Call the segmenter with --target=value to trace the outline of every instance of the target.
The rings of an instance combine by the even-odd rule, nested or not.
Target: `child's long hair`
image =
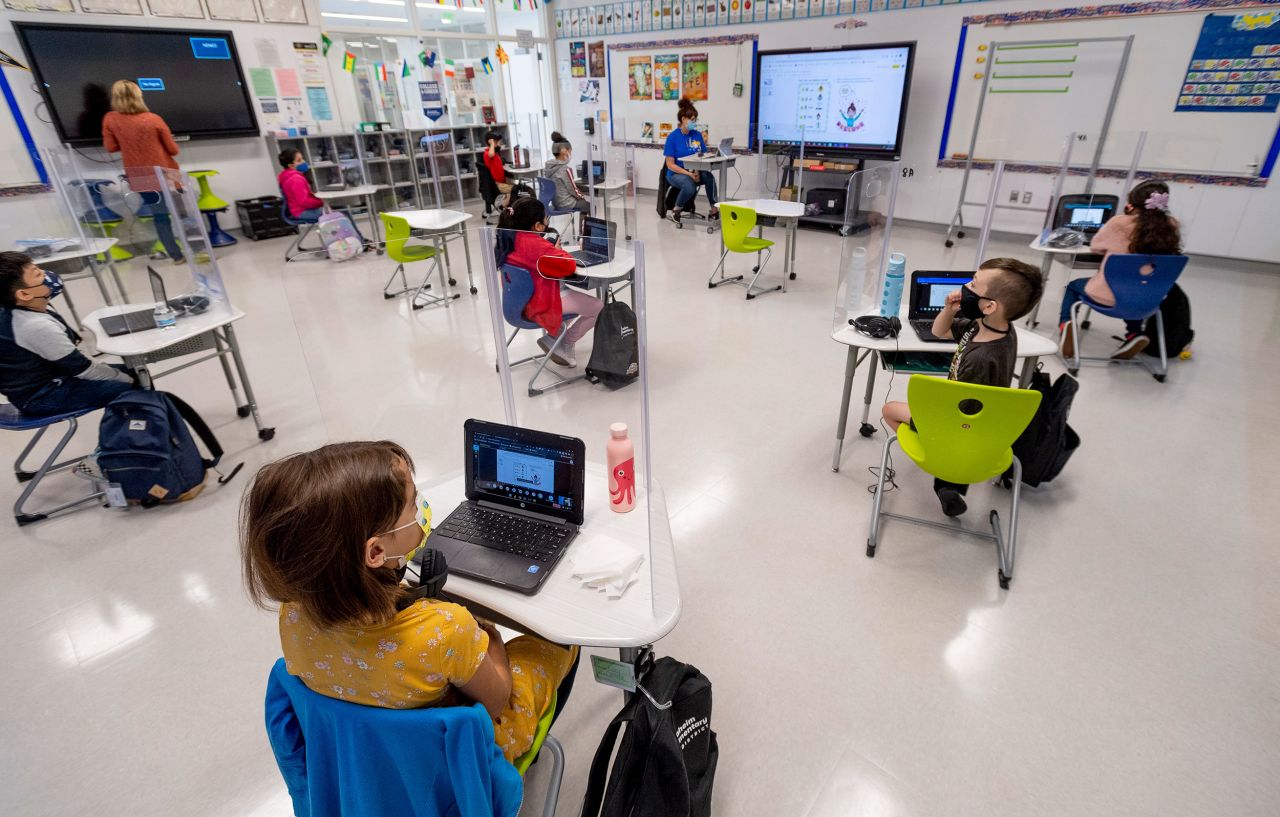
[[[1168,213],[1168,202],[1169,188],[1165,183],[1157,181],[1145,181],[1131,189],[1127,200],[1137,220],[1130,244],[1130,252],[1135,253],[1159,255],[1175,255],[1181,253],[1180,231],[1178,226]]]
[[[516,199],[512,205],[502,209],[497,226],[498,232],[495,244],[495,258],[500,267],[514,250],[516,231],[532,231],[539,222],[545,222],[546,212],[544,205],[536,198],[527,196]]]
[[[261,607],[271,602],[296,604],[309,621],[322,628],[369,625],[393,618],[401,592],[395,570],[368,568],[364,560],[367,540],[390,529],[404,509],[407,484],[412,474],[412,460],[402,447],[389,441],[333,443],[309,452],[295,454],[262,467],[245,493],[240,518],[240,536],[244,578],[250,598]]]

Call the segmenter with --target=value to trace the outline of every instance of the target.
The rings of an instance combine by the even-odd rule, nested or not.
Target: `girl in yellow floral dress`
[[[538,723],[556,690],[576,666],[577,648],[561,647],[529,635],[504,644],[493,625],[479,622],[464,606],[435,600],[410,598],[399,579],[405,563],[424,543],[430,527],[429,506],[415,494],[412,460],[398,444],[384,441],[332,444],[267,465],[256,476],[245,497],[241,521],[241,543],[245,577],[250,596],[260,607],[278,601],[281,642],[288,670],[317,693],[370,706],[409,708],[481,702],[494,720],[496,742],[510,761],[529,750]]]

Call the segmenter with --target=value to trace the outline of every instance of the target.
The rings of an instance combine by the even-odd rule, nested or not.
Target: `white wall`
[[[0,49],[25,62],[25,57],[10,21],[28,21],[170,28],[232,30],[246,75],[251,67],[261,67],[253,42],[259,37],[275,41],[284,67],[291,67],[293,41],[320,42],[319,25],[282,25],[110,15],[9,12],[0,8]],[[221,175],[212,180],[214,192],[229,203],[237,199],[278,194],[273,171],[275,160],[262,137],[181,142],[179,163],[185,170],[216,169]],[[48,234],[60,228],[65,229],[63,212],[55,193],[0,198],[0,246],[7,249],[15,238]],[[40,120],[44,108],[36,109],[41,99],[33,87],[29,73],[4,68],[28,127],[39,148],[57,147],[60,142],[52,125]],[[343,122],[356,122],[355,101],[349,82],[336,85],[347,93],[336,93],[332,80],[341,48],[333,48],[329,56],[330,71],[325,81],[336,120],[321,124],[324,132],[347,130]],[[77,160],[85,175],[108,176],[118,174],[119,161],[113,167],[83,159]],[[238,225],[233,206],[219,221],[227,228]],[[83,153],[99,159],[103,154],[98,149],[86,148]],[[308,6],[309,19],[319,19],[313,4]],[[0,104],[0,115],[9,117],[8,108]]]
[[[849,44],[913,40],[918,42],[902,163],[914,173],[902,180],[896,208],[898,217],[944,224],[950,220],[959,195],[961,171],[935,167],[962,20],[966,15],[1070,7],[1078,4],[1008,1],[966,5],[945,5],[859,15],[869,25],[848,31],[833,27],[844,18],[832,17],[774,23],[574,38],[617,42],[758,33],[760,50],[806,46],[818,48]],[[1264,188],[1175,184],[1171,201],[1175,214],[1184,222],[1187,250],[1194,253],[1280,263],[1280,231],[1274,228],[1280,208],[1280,180],[1279,176]],[[578,104],[577,79],[560,76],[561,130],[575,142],[575,157],[587,156],[587,139],[581,121],[599,106]],[[1033,206],[1045,206],[1051,191],[1052,177],[1039,174],[1006,174],[1003,189],[1031,191]],[[1033,234],[1041,228],[1041,215],[997,210],[996,229]],[[1172,108],[1180,77],[1153,78],[1128,74],[1125,86],[1148,84],[1151,93],[1165,94]],[[1223,127],[1267,128],[1269,134],[1276,130],[1276,116],[1223,115]],[[642,185],[656,177],[661,159],[659,150],[636,151]],[[979,173],[970,185],[969,200],[984,199],[989,188],[989,173]],[[1035,24],[1002,29],[1002,37],[1037,37]],[[733,78],[711,76],[711,94],[727,93]],[[569,58],[569,39],[556,40],[556,65]],[[1203,14],[1179,14],[1182,24],[1198,32]],[[1120,193],[1122,181],[1100,180],[1097,191]],[[966,208],[966,220],[975,227],[981,220],[980,208]],[[588,5],[584,0],[557,0],[559,10]],[[970,130],[971,121],[953,121],[952,129]],[[1067,192],[1082,188],[1083,180],[1068,181]],[[971,27],[969,37],[989,36],[984,30]],[[1142,22],[1136,19],[1130,27],[1140,35]],[[744,176],[755,171],[744,167]],[[731,123],[739,128],[748,123]]]

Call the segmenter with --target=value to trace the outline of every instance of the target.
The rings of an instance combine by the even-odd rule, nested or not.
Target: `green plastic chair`
[[[384,298],[389,299],[411,293],[409,301],[414,310],[441,303],[447,306],[450,301],[461,296],[457,293],[450,295],[446,286],[444,269],[440,262],[440,254],[435,246],[409,242],[412,237],[412,228],[404,217],[391,213],[379,213],[385,233],[385,247],[387,256],[398,264],[383,289]],[[411,287],[407,282],[405,265],[433,259],[433,267],[427,271],[420,284]],[[423,296],[431,288],[429,281],[432,271],[439,272],[442,296]],[[391,288],[398,274],[401,281],[401,288],[395,290]]]
[[[754,209],[741,205],[721,203],[718,207],[720,216],[723,250],[717,266],[708,280],[708,288],[715,288],[723,284],[732,283],[742,284],[745,275],[726,277],[724,268],[727,256],[730,252],[744,254],[757,253],[757,264],[752,268],[755,274],[747,288],[746,299],[750,300],[762,293],[782,289],[781,285],[769,289],[756,291],[756,282],[772,254],[773,241],[750,235],[757,223],[757,214]],[[766,253],[762,263],[759,257],[761,252]]]
[[[543,817],[554,817],[565,764],[563,748],[556,738],[549,733],[557,705],[557,694],[553,692],[551,701],[546,712],[539,721],[530,750],[515,760],[514,765],[521,777],[525,776],[528,769],[537,758],[541,749],[546,749],[552,758],[551,776],[544,802]]]
[[[908,403],[916,430],[905,424],[884,442],[874,497],[866,555],[873,558],[877,549],[881,516],[993,540],[997,547],[999,585],[1007,590],[1013,575],[1022,469],[1011,447],[1033,419],[1043,397],[1039,391],[978,385],[913,374],[908,384]],[[975,484],[999,477],[1012,466],[1013,474],[1009,535],[1006,543],[997,511],[990,510],[991,532],[882,511],[884,476],[887,472],[890,446],[896,439],[903,452],[922,470],[939,479],[959,484]]]

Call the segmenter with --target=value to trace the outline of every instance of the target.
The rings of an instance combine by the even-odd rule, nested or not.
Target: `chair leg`
[[[565,764],[564,752],[562,746],[554,736],[547,734],[543,742],[540,753],[549,752],[552,758],[552,762],[543,809],[543,817],[555,817]]]
[[[409,289],[406,276],[404,270],[404,264],[400,263],[391,274],[383,288],[384,299],[392,299],[408,291]],[[398,274],[401,280],[401,289],[394,291],[389,291]]]
[[[1156,314],[1157,332],[1157,337],[1160,353],[1160,368],[1157,373],[1153,373],[1153,377],[1159,382],[1164,382],[1166,378],[1168,369],[1168,358],[1164,325],[1161,311],[1157,308]]]
[[[1084,306],[1083,302],[1076,302],[1072,307],[1070,320],[1072,328],[1073,355],[1067,363],[1069,371],[1073,376],[1077,373],[1081,365],[1082,358],[1081,353],[1081,337],[1079,313]]]
[[[1014,472],[1011,501],[1009,535],[1007,543],[1003,537],[998,514],[994,509],[989,514],[997,549],[998,563],[998,578],[1000,587],[1007,590],[1013,577],[1016,547],[1022,478],[1022,465],[1015,455],[1012,462]]]
[[[57,460],[78,429],[77,419],[73,417],[66,420],[67,430],[46,459],[27,483],[25,488],[14,505],[14,515],[18,525],[22,526],[44,519],[57,512],[104,496],[104,491],[96,491],[86,496],[39,512],[27,513],[24,508],[26,502],[45,476],[54,471],[79,463],[84,458],[80,457],[57,464]],[[28,453],[24,450],[23,458]]]
[[[285,256],[286,262],[289,262],[300,256],[313,254],[322,250],[324,247],[318,247],[314,249],[305,249],[301,246],[308,236],[316,230],[316,225],[308,223],[303,225],[295,240],[286,251]]]
[[[783,290],[781,284],[769,289],[756,290],[756,283],[772,256],[772,248],[766,248],[762,251],[766,254],[763,263],[758,263],[755,270],[755,274],[747,288],[746,300],[754,299],[757,295]]]
[[[585,373],[569,378],[552,371],[550,373],[557,381],[543,388],[537,388],[534,384],[551,362],[553,354],[559,349],[569,329],[566,325],[555,339],[550,350],[542,356],[538,367],[529,381],[528,388],[528,393],[530,397],[540,395],[548,391],[586,378]]]
[[[724,267],[727,256],[730,251],[726,246],[723,250],[717,266],[713,271],[708,280],[708,288],[715,288],[722,284],[742,281],[744,276],[740,275],[733,277],[726,277],[724,274]]]
[[[888,437],[883,444],[878,477],[873,502],[873,512],[871,517],[866,550],[867,557],[874,558],[878,542],[878,537],[885,478],[887,471],[890,445],[897,440],[896,433]]]
[[[48,426],[43,426],[36,430],[35,434],[24,448],[15,461],[14,466],[15,475],[19,483],[30,481],[35,476],[35,472],[26,471],[23,467],[24,462],[43,436],[48,428]]]
[[[444,266],[441,262],[441,253],[437,252],[432,258],[433,263],[427,270],[420,284],[412,290],[413,293],[410,298],[412,309],[419,310],[428,306],[439,305],[449,306],[451,301],[461,297],[460,293],[450,293],[446,281],[446,275]],[[431,288],[429,281],[433,272],[438,273],[443,294],[424,296],[425,292]]]

